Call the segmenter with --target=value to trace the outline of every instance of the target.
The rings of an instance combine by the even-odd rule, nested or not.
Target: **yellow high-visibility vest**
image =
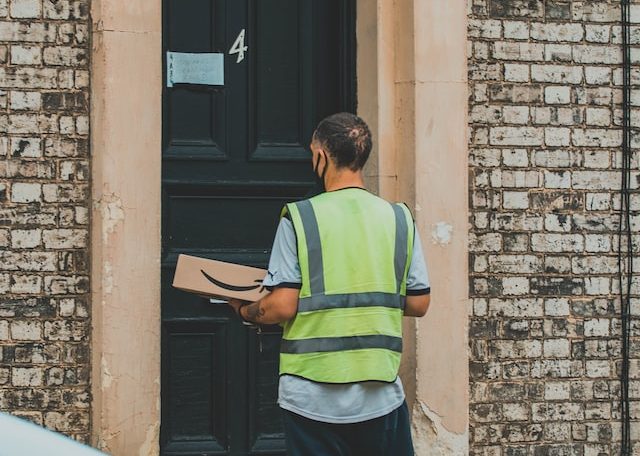
[[[414,241],[414,223],[409,209],[404,204],[392,204],[362,189],[349,188],[321,194],[310,199],[288,204],[283,210],[283,215],[289,214],[296,233],[298,256],[302,280],[296,317],[284,324],[280,358],[280,374],[296,375],[313,381],[340,384],[372,380],[392,382],[397,378],[402,349],[402,319],[406,296],[406,282]]]

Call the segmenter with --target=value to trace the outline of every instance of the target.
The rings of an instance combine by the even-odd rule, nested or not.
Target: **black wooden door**
[[[316,122],[334,111],[355,110],[355,0],[163,0],[163,52],[224,53],[224,86],[178,84],[163,91],[162,321],[162,405],[161,445],[162,455],[206,455],[285,454],[281,420],[276,401],[280,333],[274,328],[259,341],[255,332],[242,326],[225,305],[213,304],[204,299],[172,289],[171,283],[178,254],[185,253],[266,268],[281,206],[302,197],[314,182],[307,145]]]

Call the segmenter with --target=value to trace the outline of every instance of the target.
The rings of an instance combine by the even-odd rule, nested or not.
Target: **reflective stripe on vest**
[[[318,382],[345,383],[373,380],[392,382],[396,379],[402,348],[402,319],[406,290],[406,280],[413,243],[413,221],[407,208],[400,205],[393,205],[363,190],[347,189],[287,205],[295,229],[303,284],[300,293],[297,316],[285,324],[281,347],[280,374],[298,375]]]

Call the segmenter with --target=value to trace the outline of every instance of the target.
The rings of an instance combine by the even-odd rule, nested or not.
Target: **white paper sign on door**
[[[208,85],[224,85],[224,53],[190,53],[170,52],[167,52],[167,87],[172,87],[177,83]]]

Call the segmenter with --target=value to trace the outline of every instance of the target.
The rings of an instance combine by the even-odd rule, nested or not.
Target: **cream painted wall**
[[[367,169],[367,184],[385,198],[405,201],[412,206],[429,266],[432,285],[432,307],[425,318],[405,321],[405,349],[401,372],[412,414],[414,441],[418,455],[462,455],[468,453],[468,364],[467,341],[468,264],[467,257],[467,154],[466,3],[441,0],[379,0],[373,9],[373,1],[360,0],[358,4],[358,88],[359,112],[372,126],[377,146]]]
[[[158,454],[160,414],[160,211],[161,89],[162,79],[161,56],[161,2],[92,1],[93,32],[91,115],[92,189],[92,293],[93,329],[92,344],[93,444],[115,456],[149,456]]]

